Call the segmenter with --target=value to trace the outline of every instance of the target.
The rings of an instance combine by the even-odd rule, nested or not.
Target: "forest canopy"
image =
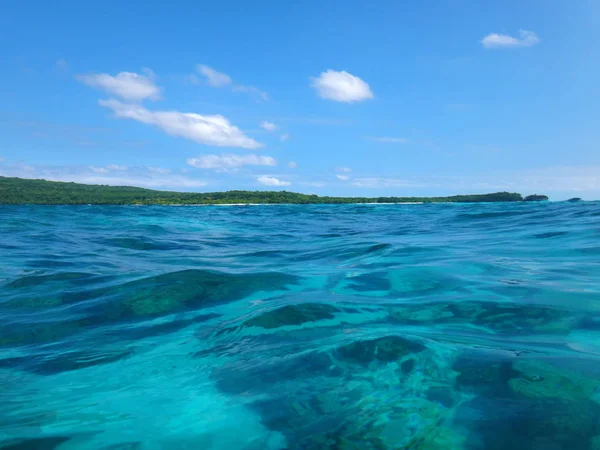
[[[333,204],[356,203],[392,203],[415,202],[431,203],[438,202],[514,202],[523,200],[522,194],[503,192],[485,194],[448,196],[444,197],[334,197],[303,194],[285,191],[242,191],[238,190],[222,192],[196,193],[187,193],[155,190],[125,186],[89,185],[70,182],[60,182],[32,179],[0,177],[0,204],[37,204],[60,205],[162,205],[183,204],[187,205],[208,204],[247,204],[251,203],[266,204]]]

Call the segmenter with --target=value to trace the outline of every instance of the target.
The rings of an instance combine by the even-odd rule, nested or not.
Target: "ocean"
[[[52,450],[199,449],[203,450],[356,449],[466,450],[471,449],[600,450],[600,202],[539,203],[380,205],[301,205],[206,207],[38,206],[0,207],[0,448],[14,450]]]

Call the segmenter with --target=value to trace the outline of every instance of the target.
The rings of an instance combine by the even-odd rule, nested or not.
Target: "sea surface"
[[[262,450],[372,449],[449,450],[475,449],[600,450],[600,202],[552,203],[202,207],[32,206],[0,207],[0,448],[12,450],[126,450],[139,449]]]

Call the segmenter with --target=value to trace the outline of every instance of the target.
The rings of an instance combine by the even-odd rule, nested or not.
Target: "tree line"
[[[517,193],[501,192],[487,194],[461,195],[442,197],[337,197],[310,195],[284,191],[248,191],[236,190],[224,192],[188,193],[155,190],[125,186],[89,185],[70,182],[58,182],[35,179],[0,177],[0,204],[36,204],[59,205],[165,205],[182,204],[186,205],[251,203],[266,204],[337,204],[360,203],[391,203],[414,202],[432,203],[447,202],[508,202],[523,201],[522,195]]]

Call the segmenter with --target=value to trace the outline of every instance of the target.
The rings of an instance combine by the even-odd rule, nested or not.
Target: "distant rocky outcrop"
[[[574,198],[569,199],[566,201],[573,203],[579,202],[583,200],[582,199],[578,197],[574,197]]]
[[[549,197],[545,195],[541,195],[535,194],[533,195],[525,196],[524,201],[530,201],[528,202],[535,201],[548,201],[549,199]]]

